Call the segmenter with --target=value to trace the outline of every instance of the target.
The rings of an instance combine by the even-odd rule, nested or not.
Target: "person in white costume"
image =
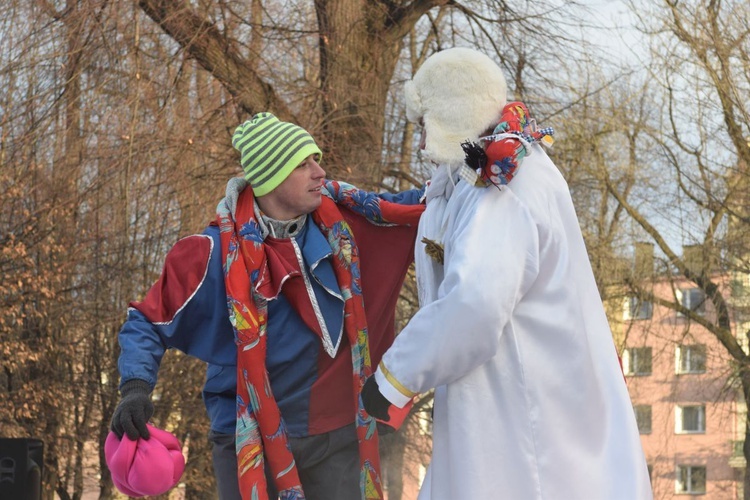
[[[369,378],[361,394],[367,412],[385,421],[418,394],[434,389],[433,457],[418,499],[422,500],[502,499],[515,500],[651,500],[650,482],[631,403],[567,185],[554,163],[532,136],[519,134],[518,168],[511,182],[489,182],[478,188],[467,175],[459,175],[466,157],[461,144],[492,132],[506,106],[506,85],[501,69],[487,56],[471,49],[453,48],[431,55],[405,87],[408,118],[423,123],[423,151],[436,166],[427,190],[427,206],[419,226],[415,255],[421,307],[385,354],[374,376]]]

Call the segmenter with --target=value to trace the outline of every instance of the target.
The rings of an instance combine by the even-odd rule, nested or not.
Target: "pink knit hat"
[[[170,433],[147,424],[150,434],[149,440],[139,438],[135,441],[130,440],[126,435],[121,441],[114,432],[110,432],[105,443],[105,457],[112,476],[113,482],[119,491],[132,497],[153,496],[165,493],[177,484],[185,468],[185,462],[178,439]]]

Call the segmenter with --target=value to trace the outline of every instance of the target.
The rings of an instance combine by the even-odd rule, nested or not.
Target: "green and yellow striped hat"
[[[237,128],[233,134],[232,145],[240,152],[242,168],[245,174],[245,179],[249,181],[256,196],[262,196],[269,193],[285,180],[291,172],[312,154],[322,154],[312,136],[304,129],[294,124],[280,121],[268,111],[257,114]]]

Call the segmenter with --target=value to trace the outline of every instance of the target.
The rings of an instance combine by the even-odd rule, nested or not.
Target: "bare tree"
[[[523,54],[544,42],[540,27],[545,26],[549,38],[564,42],[561,29],[556,32],[552,18],[565,16],[565,9],[535,10],[532,3],[521,4],[518,8],[499,2],[468,2],[464,5],[445,0],[381,1],[355,3],[347,0],[317,0],[307,18],[300,19],[289,12],[308,13],[306,2],[297,2],[280,11],[273,2],[262,3],[258,0],[243,10],[218,0],[208,9],[198,11],[188,4],[174,0],[140,0],[139,5],[158,25],[228,89],[244,114],[270,109],[282,118],[300,123],[314,132],[330,156],[327,164],[333,176],[346,176],[367,183],[382,177],[381,156],[386,105],[408,35],[421,32],[419,48],[414,47],[415,36],[410,37],[410,63],[419,63],[428,50],[461,43],[481,44],[493,49],[506,65],[514,67],[514,76],[522,94],[522,75],[532,72],[541,56],[531,57]],[[291,71],[302,85],[288,87],[272,84],[275,74]],[[511,26],[530,30],[522,48],[516,49],[508,42],[516,42],[507,29]],[[443,23],[445,8],[460,16],[451,16]],[[314,98],[305,102],[296,97],[296,93]],[[468,28],[472,36],[467,39],[459,34]],[[431,9],[437,9],[437,16],[430,15]],[[318,52],[311,60],[311,48]]]
[[[647,76],[652,89],[659,88],[663,96],[663,106],[653,105],[659,112],[643,130],[649,140],[636,142],[636,162],[647,177],[659,170],[670,173],[669,182],[630,190],[623,188],[613,170],[602,171],[607,190],[664,257],[665,269],[683,276],[703,290],[714,314],[702,315],[683,304],[675,293],[672,298],[655,297],[646,290],[636,289],[649,300],[678,312],[714,335],[735,363],[735,373],[745,401],[750,397],[750,360],[747,349],[748,339],[747,304],[730,294],[731,287],[722,286],[721,276],[747,276],[750,253],[748,249],[748,198],[750,154],[750,34],[747,24],[748,5],[742,2],[705,0],[681,2],[666,0],[658,4],[638,5],[643,31],[653,39],[652,54],[654,62]],[[745,429],[744,452],[746,459],[750,458],[750,426]],[[750,500],[750,474],[745,473],[744,496]],[[691,246],[691,251],[681,252],[676,245]],[[735,319],[740,327],[734,332]]]
[[[531,2],[416,0],[395,2],[314,1],[262,2],[142,0],[138,3],[68,0],[64,2],[8,0],[0,8],[0,232],[0,427],[4,436],[39,436],[45,441],[45,498],[80,498],[85,490],[98,485],[102,499],[112,496],[112,486],[101,450],[117,400],[117,337],[128,301],[140,298],[157,276],[166,251],[178,237],[201,230],[211,218],[226,179],[239,172],[229,138],[235,126],[253,112],[267,110],[308,127],[325,148],[328,173],[372,187],[398,189],[423,182],[428,172],[412,160],[413,129],[405,122],[400,86],[430,52],[454,45],[475,45],[495,55],[507,69],[517,97],[535,101],[538,110],[555,108],[540,89],[554,84],[543,75],[567,43],[561,22],[572,7],[554,9]],[[171,353],[166,356],[157,389],[155,422],[175,432],[190,449],[186,478],[189,498],[200,498],[212,490],[205,417],[198,392],[205,371],[196,361]],[[403,443],[394,446],[396,463],[411,456]],[[413,299],[404,301],[402,317],[410,315]],[[557,51],[541,50],[555,36]]]

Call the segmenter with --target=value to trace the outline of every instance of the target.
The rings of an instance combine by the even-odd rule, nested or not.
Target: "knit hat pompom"
[[[497,122],[506,103],[506,82],[501,68],[488,56],[475,50],[466,48],[452,48],[435,53],[426,60],[418,70],[411,81],[407,82],[404,87],[407,118],[415,122],[423,119],[426,136],[424,155],[437,163],[463,163],[465,155],[460,144],[465,141],[477,141],[478,137]]]
[[[322,155],[321,151],[310,134],[304,129],[294,124],[281,121],[269,112],[262,112],[255,115],[236,129],[233,135],[232,146],[239,151],[245,179],[249,181],[256,196],[262,196],[269,193],[284,181],[294,169],[312,154]]]

